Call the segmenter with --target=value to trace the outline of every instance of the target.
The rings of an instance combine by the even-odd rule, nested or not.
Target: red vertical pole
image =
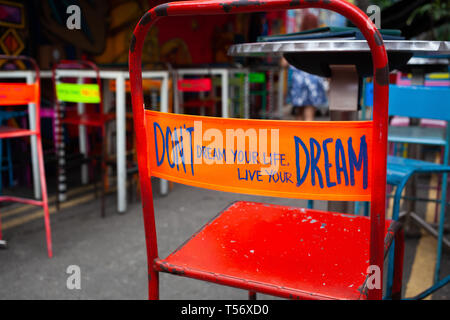
[[[46,184],[45,171],[43,154],[41,136],[39,132],[37,136],[38,144],[38,150],[40,178],[42,193],[42,199],[44,214],[44,220],[46,232],[46,236],[48,255],[51,259],[53,255],[52,245],[51,232],[49,212],[47,188]]]
[[[35,110],[36,124],[36,129],[38,158],[40,179],[42,198],[42,205],[44,212],[44,221],[46,233],[47,250],[49,258],[52,258],[53,254],[52,243],[51,231],[50,220],[50,216],[48,204],[48,197],[46,181],[44,160],[42,142],[41,132],[40,109],[40,93],[41,95],[40,86],[40,73],[36,63],[32,61],[34,65],[36,74],[36,106]]]
[[[395,240],[394,271],[394,279],[392,293],[392,299],[396,300],[400,300],[402,297],[403,270],[404,256],[404,232],[402,228],[395,234]]]

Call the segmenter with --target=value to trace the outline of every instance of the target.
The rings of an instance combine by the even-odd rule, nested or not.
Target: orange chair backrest
[[[371,201],[372,147],[372,122],[313,122],[271,121],[215,118],[169,114],[146,110],[145,118],[148,148],[148,164],[150,175],[182,184],[221,191],[264,196],[321,200],[350,201]]]
[[[12,106],[25,105],[31,103],[37,104],[39,101],[39,84],[37,83],[32,84],[18,83],[0,83],[0,106]]]
[[[36,62],[34,59],[24,56],[14,56],[0,55],[0,60],[11,61],[19,61],[27,63],[31,67],[31,71],[34,71],[35,75],[35,82],[30,84],[24,83],[0,83],[0,106],[13,106],[26,105],[31,103],[36,105],[36,114],[39,114],[40,102],[40,71]]]
[[[25,62],[30,67],[30,71],[34,71],[34,83],[27,84],[25,83],[0,83],[0,106],[19,106],[31,104],[35,105],[34,111],[35,123],[35,131],[39,133],[41,129],[40,122],[40,104],[41,100],[40,85],[40,71],[36,61],[32,58],[24,56],[12,56],[0,55],[0,60]]]

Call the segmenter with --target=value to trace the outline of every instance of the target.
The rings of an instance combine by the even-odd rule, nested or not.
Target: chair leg
[[[263,93],[262,98],[263,99],[262,106],[263,116],[262,114],[262,119],[266,119],[267,117],[267,94],[265,93]]]
[[[5,249],[7,248],[7,244],[6,241],[3,240],[2,230],[1,215],[0,216],[0,249]]]
[[[3,194],[3,186],[2,182],[3,170],[3,139],[0,139],[0,194]]]
[[[256,301],[257,299],[257,294],[256,292],[252,292],[250,291],[248,296],[249,296],[248,300],[251,301]]]
[[[101,218],[105,218],[106,214],[105,213],[105,195],[107,184],[107,178],[106,157],[106,131],[104,125],[102,128],[102,145],[101,166],[101,175],[102,179],[101,194]]]
[[[149,300],[159,300],[159,274],[160,273],[153,271],[150,266],[149,271],[148,282],[149,296]]]
[[[400,203],[402,194],[407,181],[403,181],[400,185],[397,186],[396,191],[394,197],[393,209],[392,220],[397,221],[399,220],[400,208]]]
[[[395,239],[390,250],[388,258],[388,266],[387,283],[385,295],[386,298],[389,299],[393,296],[393,290],[395,275],[395,259],[396,255],[395,250],[397,250],[397,243]],[[397,186],[394,198],[393,215],[392,219],[395,221],[399,221],[399,216],[401,196],[406,182],[405,182],[398,186]]]
[[[442,253],[443,246],[443,242],[445,227],[445,216],[447,205],[447,183],[442,183],[442,187],[440,208],[439,229],[438,238],[437,259],[435,269],[434,284],[438,283],[440,279],[440,269]],[[447,182],[448,174],[443,174],[443,182]]]
[[[45,169],[44,162],[42,145],[41,136],[37,134],[38,156],[39,168],[42,198],[44,213],[44,218],[46,233],[46,237],[48,253],[49,258],[52,258],[53,254],[52,246],[51,231],[48,203],[47,185],[46,184]]]
[[[426,298],[435,292],[439,290],[450,283],[450,276],[447,276],[447,277],[441,280],[436,284],[420,294],[415,297],[406,300],[422,300]]]
[[[403,228],[396,233],[395,238],[395,243],[394,266],[394,278],[392,290],[392,300],[400,300],[402,297],[403,274],[404,252],[404,235]]]
[[[440,174],[438,177],[437,195],[437,198],[439,198],[443,195],[441,195],[442,182],[442,178]],[[436,223],[436,225],[439,221],[439,205],[436,205],[435,208],[435,214],[434,223]]]
[[[94,191],[95,199],[98,199],[99,197],[99,190],[98,192],[99,186],[99,179],[94,179]],[[101,169],[101,163],[103,162],[95,160],[94,158],[92,167],[96,170],[100,167],[100,171]],[[100,178],[100,181],[103,181],[103,178]]]
[[[12,156],[11,147],[11,141],[9,138],[7,141],[7,158],[8,166],[7,164],[8,169],[9,185],[11,187],[14,185],[13,170]]]
[[[58,111],[55,120],[55,129],[57,129],[56,141],[55,142],[56,147],[57,171],[57,187],[56,208],[58,212],[61,206],[61,202],[63,202],[65,198],[65,194],[67,186],[66,186],[65,157],[64,129],[62,122],[63,115],[62,111]]]

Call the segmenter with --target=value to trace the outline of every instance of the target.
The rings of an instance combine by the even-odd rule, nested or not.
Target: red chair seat
[[[287,207],[246,202],[237,202],[227,209],[166,259],[154,261],[156,270],[212,282],[249,289],[257,287],[259,292],[275,295],[277,287],[279,296],[294,299],[366,299],[360,291],[366,279],[369,262],[369,248],[370,222],[369,218]],[[390,225],[392,221],[386,221],[386,233]]]
[[[0,139],[15,138],[33,136],[31,135],[36,135],[36,132],[31,130],[18,128],[14,127],[3,126],[1,127],[0,128]]]
[[[62,122],[66,124],[80,125],[93,126],[97,127],[102,126],[107,122],[112,120],[115,118],[115,114],[111,113],[107,114],[92,113],[90,114],[74,115],[70,115],[61,120],[63,121]]]

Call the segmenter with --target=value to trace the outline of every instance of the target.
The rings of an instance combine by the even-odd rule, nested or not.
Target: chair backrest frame
[[[450,105],[444,103],[450,101],[450,88],[446,87],[419,86],[413,85],[390,85],[389,108],[389,116],[397,116],[415,118],[432,119],[450,121]],[[373,88],[372,84],[365,84],[365,93],[364,102],[365,106],[370,106],[370,101],[373,96]]]
[[[390,85],[390,105],[389,116],[403,116],[413,118],[422,118],[440,120],[450,121],[450,88],[440,87],[414,86],[408,86]]]
[[[58,85],[61,83],[58,83],[59,78],[58,73],[59,70],[91,70],[95,72],[95,82],[94,86],[98,87],[99,101],[92,102],[86,101],[85,102],[79,101],[73,101],[73,103],[90,103],[99,105],[99,111],[102,115],[104,112],[103,95],[100,75],[100,71],[97,65],[92,62],[88,61],[79,61],[63,60],[53,66],[52,71],[52,77],[54,92],[55,100],[58,110],[62,110],[60,108],[61,101],[58,98]],[[87,86],[80,84],[73,84],[73,86]],[[65,82],[60,84],[66,84]],[[76,76],[72,78],[77,78]]]
[[[129,59],[130,78],[132,87],[132,100],[136,135],[137,139],[138,161],[143,205],[144,223],[146,234],[147,254],[149,271],[151,276],[156,274],[152,271],[153,261],[158,255],[154,209],[148,164],[145,118],[142,84],[142,53],[144,40],[151,26],[163,16],[230,14],[280,10],[314,8],[324,8],[339,13],[347,18],[360,29],[367,41],[372,53],[374,69],[374,90],[373,147],[377,152],[373,154],[373,161],[377,163],[379,169],[376,175],[372,175],[372,202],[370,248],[370,264],[379,268],[383,275],[384,252],[387,158],[389,83],[389,69],[387,55],[382,36],[368,16],[355,6],[343,0],[309,1],[276,0],[264,2],[253,1],[213,0],[191,1],[174,2],[160,5],[147,12],[138,24],[134,32],[130,46]],[[382,299],[382,288],[374,288],[369,290],[368,299]],[[158,292],[151,292],[156,288],[149,288],[151,296],[157,296]]]
[[[28,62],[35,73],[34,82],[30,84],[18,83],[0,83],[0,85],[4,84],[13,87],[20,87],[29,89],[30,91],[34,91],[34,99],[26,99],[14,102],[2,104],[0,102],[0,106],[7,106],[31,104],[35,105],[35,128],[33,128],[33,131],[40,135],[41,130],[40,121],[41,92],[40,89],[41,87],[40,70],[36,61],[32,58],[24,56],[16,56],[0,55],[0,60],[13,61],[19,61]]]

